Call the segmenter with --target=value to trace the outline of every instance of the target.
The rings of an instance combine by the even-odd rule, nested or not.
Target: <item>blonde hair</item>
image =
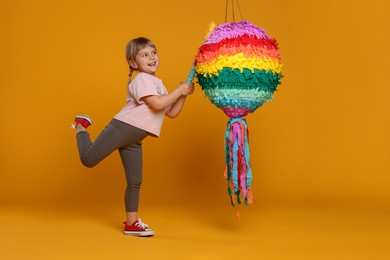
[[[126,47],[126,58],[129,65],[130,70],[128,83],[130,83],[132,79],[132,74],[135,69],[130,65],[130,61],[135,62],[136,56],[140,50],[144,48],[149,46],[155,48],[156,48],[153,42],[150,40],[144,37],[139,37],[134,39],[129,42],[128,43]]]

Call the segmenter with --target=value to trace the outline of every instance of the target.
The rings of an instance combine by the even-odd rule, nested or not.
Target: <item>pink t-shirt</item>
[[[127,103],[118,114],[114,116],[114,118],[121,121],[146,131],[155,136],[159,136],[160,134],[162,124],[166,113],[170,109],[171,105],[164,109],[156,111],[151,109],[142,98],[148,96],[161,96],[169,93],[161,80],[154,76],[146,73],[140,72],[131,82],[128,87]]]

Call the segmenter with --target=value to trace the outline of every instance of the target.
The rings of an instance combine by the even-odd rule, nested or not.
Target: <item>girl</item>
[[[181,111],[186,99],[186,96],[193,93],[194,88],[193,84],[182,83],[169,94],[161,80],[156,77],[156,72],[159,66],[159,57],[155,46],[149,39],[141,37],[128,42],[126,49],[126,55],[130,70],[127,99],[125,106],[114,117],[92,144],[89,134],[86,130],[92,123],[92,119],[85,115],[77,115],[75,119],[76,137],[81,162],[87,167],[93,167],[115,150],[119,151],[126,176],[127,184],[125,194],[126,218],[124,233],[129,235],[150,236],[155,232],[138,218],[138,206],[140,189],[142,178],[142,146],[141,141],[148,136],[158,137],[165,115],[171,118],[177,117]],[[134,69],[139,72],[132,81],[132,76]]]

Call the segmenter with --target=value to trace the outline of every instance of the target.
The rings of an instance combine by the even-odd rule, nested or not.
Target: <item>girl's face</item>
[[[159,55],[158,57],[157,50],[153,47],[147,46],[139,51],[137,55],[136,54],[135,62],[132,62],[131,66],[132,65],[134,69],[138,69],[140,72],[149,73],[147,74],[155,75],[159,65]]]

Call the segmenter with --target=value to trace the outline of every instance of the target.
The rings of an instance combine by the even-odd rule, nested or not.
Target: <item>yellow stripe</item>
[[[232,56],[226,55],[220,55],[217,59],[212,61],[208,63],[199,63],[195,66],[197,73],[205,75],[205,74],[212,75],[218,75],[218,71],[222,70],[224,68],[238,69],[242,72],[244,68],[254,71],[254,69],[263,70],[269,71],[270,70],[275,73],[280,74],[282,70],[283,65],[279,61],[269,58],[252,57],[250,58],[245,57],[243,53],[238,53]]]

